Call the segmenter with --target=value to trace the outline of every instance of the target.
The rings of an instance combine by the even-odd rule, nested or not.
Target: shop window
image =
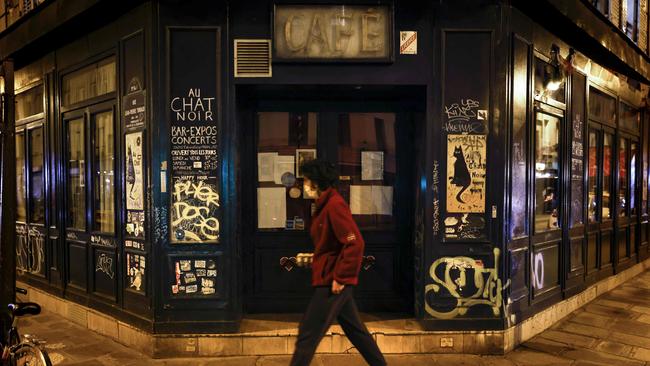
[[[114,206],[115,199],[114,150],[114,136],[113,111],[106,111],[94,115],[93,128],[94,137],[93,142],[93,169],[95,173],[93,182],[94,202],[93,210],[94,210],[93,230],[106,233],[112,233],[114,230],[114,219],[115,215]]]
[[[93,98],[111,93],[116,90],[116,60],[112,57],[93,64],[71,73],[63,77],[62,82],[63,105],[67,106],[82,102]]]
[[[559,177],[560,168],[559,163],[560,119],[545,113],[537,112],[536,117],[535,150],[535,231],[540,232],[559,228],[559,201],[560,203],[559,190],[560,186]]]
[[[600,167],[598,157],[598,132],[593,130],[589,130],[588,143],[589,143],[588,150],[588,219],[590,223],[599,222],[598,213],[599,208],[598,195],[598,175]]]
[[[600,12],[607,17],[609,16],[609,1],[611,0],[591,0],[592,5]]]
[[[612,206],[613,200],[611,199],[612,177],[613,153],[612,155],[613,143],[613,134],[605,133],[603,137],[603,178],[602,187],[603,185],[602,194],[602,207],[601,218],[604,220],[612,218]]]
[[[18,121],[44,112],[44,108],[43,91],[43,87],[39,85],[26,91],[16,95],[15,100],[15,117]]]
[[[619,126],[625,129],[636,132],[639,130],[640,122],[640,113],[638,109],[633,108],[625,103],[620,103],[620,111]]]
[[[636,202],[637,196],[637,187],[638,171],[637,167],[638,161],[638,142],[631,142],[630,147],[630,192],[629,199],[630,213],[633,217],[637,215],[637,206]]]
[[[67,227],[84,230],[86,223],[86,215],[85,170],[86,166],[85,153],[85,130],[83,117],[78,119],[70,120],[67,125],[67,174],[68,178],[67,183],[68,187],[67,192],[67,205],[68,209],[67,220]]]
[[[638,0],[624,0],[624,4],[626,5],[626,12],[627,16],[624,25],[623,29],[627,36],[631,39],[636,42],[638,37],[638,22],[639,8],[639,4]]]
[[[598,122],[607,123],[613,125],[616,121],[616,100],[612,97],[604,93],[593,87],[590,87],[589,92],[589,114],[590,118]]]
[[[619,180],[619,216],[623,217],[627,215],[627,209],[628,203],[627,199],[628,187],[629,182],[628,179],[628,170],[627,166],[628,160],[628,140],[622,137],[619,141],[619,172],[618,176]]]
[[[339,143],[338,150],[338,164],[342,179],[339,185],[339,189],[344,198],[349,202],[353,216],[361,229],[385,229],[394,227],[395,223],[393,214],[394,202],[394,187],[396,176],[396,158],[395,113],[345,113],[338,116]]]
[[[300,165],[310,159],[316,158],[317,130],[317,113],[259,112],[258,117],[257,172],[257,204],[258,213],[257,227],[261,230],[308,230],[311,214],[311,204],[313,200],[303,192],[302,176],[300,172]]]
[[[29,222],[36,223],[45,224],[45,200],[44,177],[44,147],[43,128],[40,127],[29,131],[29,162],[30,167],[29,182],[30,182],[29,189]]]
[[[15,140],[16,154],[16,176],[17,192],[16,221],[21,222],[27,222],[27,204],[25,164],[25,136],[24,131],[16,134]]]

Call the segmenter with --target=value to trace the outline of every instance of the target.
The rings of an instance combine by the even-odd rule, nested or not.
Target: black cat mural
[[[454,166],[454,173],[452,177],[449,177],[450,183],[459,187],[461,187],[460,191],[456,194],[456,200],[464,204],[465,203],[462,199],[461,195],[468,189],[471,184],[471,178],[469,170],[464,156],[463,151],[461,146],[455,146],[454,149],[453,155],[455,159]]]

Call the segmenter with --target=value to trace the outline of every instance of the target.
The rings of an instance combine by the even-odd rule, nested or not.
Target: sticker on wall
[[[143,132],[131,133],[125,135],[125,149],[126,153],[125,157],[126,181],[126,208],[129,210],[144,210],[143,177]]]
[[[447,215],[444,221],[444,233],[445,239],[455,240],[456,239],[486,239],[485,230],[485,220],[482,214],[474,214],[470,213],[460,214],[454,214],[452,213]]]
[[[400,54],[404,54],[415,55],[417,54],[417,31],[400,31]]]
[[[217,272],[216,259],[182,259],[174,262],[174,277],[175,281],[171,286],[171,291],[173,295],[180,296],[184,295],[197,296],[211,296],[216,294],[216,286]]]
[[[126,265],[128,284],[129,288],[140,292],[144,292],[144,281],[146,266],[146,258],[142,255],[127,253],[126,256]]]
[[[181,177],[174,177],[172,195],[171,225],[172,243],[187,243],[219,241],[220,224],[217,218],[218,210],[220,206],[216,178],[210,178],[194,176],[185,176]]]
[[[126,248],[131,248],[139,250],[145,250],[144,243],[139,241],[133,240],[125,240],[124,243]]]
[[[132,81],[129,87],[129,93],[123,97],[123,113],[125,126],[127,130],[142,128],[145,126],[146,116],[146,106],[145,108],[146,95],[144,90],[139,90],[142,88]],[[139,84],[138,80],[137,84]]]
[[[447,138],[447,197],[446,208],[449,213],[481,213],[485,212],[486,154],[486,135],[461,135],[449,134]]]

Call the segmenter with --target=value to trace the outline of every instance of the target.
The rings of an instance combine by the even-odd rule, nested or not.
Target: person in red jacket
[[[304,179],[303,188],[308,195],[316,199],[316,209],[311,219],[310,233],[314,246],[312,266],[312,284],[314,291],[306,311],[300,323],[296,345],[290,366],[309,366],[318,345],[336,317],[347,337],[371,366],[385,366],[386,362],[376,343],[360,318],[353,295],[354,286],[357,286],[365,244],[357,226],[353,219],[348,205],[335,188],[339,176],[333,164],[317,159],[306,162],[301,168]]]

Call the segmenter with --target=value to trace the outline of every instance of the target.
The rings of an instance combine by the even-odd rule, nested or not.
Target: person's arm
[[[345,202],[340,201],[331,203],[333,206],[328,210],[331,227],[337,239],[343,246],[335,264],[334,273],[334,280],[340,284],[351,284],[358,275],[361,265],[364,248],[364,242],[360,235],[356,224],[353,219],[349,208]]]

